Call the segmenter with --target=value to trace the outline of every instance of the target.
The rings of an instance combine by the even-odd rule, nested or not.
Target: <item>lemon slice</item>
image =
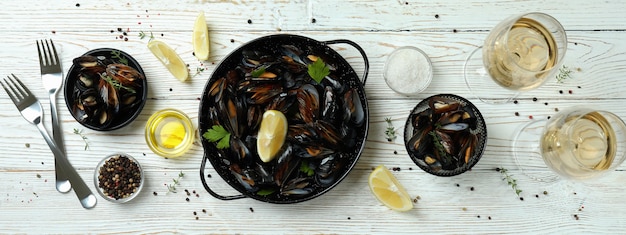
[[[149,49],[165,67],[169,70],[172,75],[181,81],[185,81],[189,76],[187,65],[173,49],[165,43],[161,41],[156,40],[152,40],[147,45]]]
[[[261,123],[259,129],[257,139],[257,149],[260,159],[264,162],[268,162],[272,160],[276,155],[282,147],[286,137],[288,125],[287,124],[287,120],[285,116],[282,112],[275,110],[268,110],[263,114]]]
[[[209,40],[208,28],[205,19],[204,12],[200,12],[195,21],[193,30],[192,41],[194,51],[194,55],[200,60],[208,60],[209,56],[210,49]]]
[[[384,165],[379,165],[369,176],[369,185],[370,189],[376,198],[383,204],[391,209],[398,211],[407,211],[413,209],[413,204],[409,195],[393,175]]]

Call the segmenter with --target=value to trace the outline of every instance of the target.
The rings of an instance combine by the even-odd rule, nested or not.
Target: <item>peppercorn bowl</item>
[[[140,192],[144,184],[144,174],[141,166],[137,160],[128,154],[122,153],[114,153],[102,159],[98,164],[94,172],[94,182],[96,189],[100,196],[109,201],[117,203],[125,203],[135,198]]]
[[[426,172],[438,176],[452,176],[461,174],[469,170],[478,162],[482,155],[487,142],[487,129],[484,119],[479,111],[471,102],[460,96],[449,94],[439,94],[427,98],[418,103],[409,115],[405,127],[404,137],[406,149],[414,163]]]

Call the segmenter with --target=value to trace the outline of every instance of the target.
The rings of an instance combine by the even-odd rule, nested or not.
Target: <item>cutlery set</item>
[[[66,157],[59,120],[57,116],[56,94],[63,83],[63,79],[61,67],[58,54],[52,40],[37,41],[37,45],[43,85],[45,89],[49,94],[53,133],[51,138],[43,123],[43,108],[40,102],[36,97],[20,80],[16,75],[12,74],[4,79],[0,83],[23,117],[31,124],[36,126],[45,140],[54,155],[55,163],[56,190],[62,193],[67,193],[73,188],[75,193],[83,207],[88,209],[96,206],[97,200],[95,196]]]

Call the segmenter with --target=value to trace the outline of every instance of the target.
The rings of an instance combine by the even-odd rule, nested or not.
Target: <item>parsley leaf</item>
[[[207,130],[202,136],[206,139],[211,142],[217,142],[217,148],[220,149],[224,149],[229,147],[230,136],[231,134],[227,131],[220,125],[213,125],[211,129]]]
[[[308,73],[317,83],[321,83],[322,79],[328,75],[330,74],[329,68],[320,57],[313,63],[308,65]]]
[[[306,176],[313,176],[314,172],[315,174],[314,169],[311,169],[309,165],[308,161],[303,161],[302,160],[301,165],[299,170],[304,173],[308,175]]]

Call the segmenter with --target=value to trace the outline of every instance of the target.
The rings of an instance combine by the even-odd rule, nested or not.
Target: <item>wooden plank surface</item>
[[[561,234],[566,233],[619,233],[625,229],[626,207],[623,198],[626,165],[606,177],[586,184],[564,181],[545,183],[534,181],[517,169],[511,150],[512,136],[517,128],[530,120],[546,119],[560,109],[579,105],[602,108],[626,117],[623,75],[626,70],[626,33],[624,29],[626,5],[623,1],[605,1],[601,3],[585,1],[194,1],[54,1],[44,4],[39,1],[4,1],[0,5],[0,31],[5,34],[0,43],[0,75],[17,74],[41,100],[47,114],[49,102],[40,80],[35,39],[52,38],[61,53],[63,70],[67,72],[73,58],[95,48],[110,47],[130,53],[143,66],[149,85],[148,100],[140,116],[128,126],[112,132],[98,132],[83,127],[72,118],[60,94],[58,100],[68,158],[92,189],[94,168],[101,158],[113,152],[125,152],[135,156],[146,170],[146,185],[139,197],[123,206],[100,199],[95,209],[82,209],[73,193],[61,194],[54,189],[54,162],[50,151],[35,127],[23,120],[6,94],[0,96],[0,182],[0,233],[167,233],[200,234],[213,233],[274,234],[278,233],[371,234],[419,233],[442,234],[491,233]],[[298,34],[318,40],[350,39],[365,49],[371,66],[365,89],[369,104],[369,131],[364,150],[354,170],[335,188],[317,199],[292,205],[273,205],[249,199],[221,201],[210,196],[200,182],[199,169],[204,150],[198,141],[182,159],[164,159],[151,152],[145,143],[143,131],[147,119],[158,110],[174,107],[188,114],[197,128],[199,98],[212,72],[229,53],[252,39],[276,33]],[[520,95],[517,104],[492,105],[479,102],[465,87],[462,66],[469,53],[479,46],[493,26],[508,16],[526,11],[541,11],[554,15],[564,26],[568,35],[568,50],[564,64],[573,69],[573,77],[560,84],[551,78],[542,88]],[[487,123],[489,137],[484,155],[473,170],[457,177],[435,177],[419,169],[409,158],[403,144],[404,125],[410,111],[422,98],[441,93],[453,93],[468,98],[480,109]],[[433,62],[434,78],[427,90],[414,97],[394,94],[383,81],[382,72],[387,56],[397,47],[413,45],[425,51]],[[380,164],[401,169],[393,172],[412,197],[420,197],[414,209],[405,213],[392,212],[377,201],[368,189],[367,178],[372,168]],[[193,74],[197,68],[207,69],[184,84],[172,77],[147,49],[148,39],[140,39],[138,35],[142,31],[168,43],[182,56]],[[208,62],[199,62],[192,56],[191,35],[192,25],[199,11],[205,11],[211,35],[211,56]],[[356,50],[346,45],[334,45],[360,75],[364,69],[363,60]],[[220,194],[237,194],[208,166],[209,182]],[[523,191],[518,197],[494,168],[507,168]],[[400,134],[394,142],[388,142],[384,136],[388,116]],[[177,193],[167,193],[167,186],[181,172],[185,173]],[[82,130],[90,146],[86,151],[84,142],[73,129]]]

